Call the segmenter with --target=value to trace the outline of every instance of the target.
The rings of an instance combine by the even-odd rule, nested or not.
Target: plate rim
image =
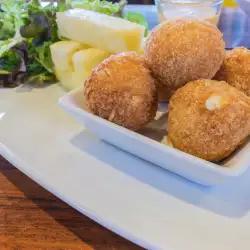
[[[26,163],[14,154],[13,154],[11,150],[2,143],[0,141],[0,155],[14,166],[25,175],[43,188],[51,193],[60,199],[71,207],[75,209],[85,216],[89,218],[109,230],[133,243],[146,249],[159,249],[149,242],[151,241],[145,241],[142,237],[133,235],[127,230],[123,229],[115,224],[106,220],[101,216],[84,206],[81,207],[77,205],[65,196],[59,191],[55,191],[47,181],[43,181],[44,177],[46,180],[46,177],[41,176],[41,173],[35,175],[36,171],[29,172],[24,169],[27,167],[21,167],[29,165]],[[164,250],[174,250],[168,247]]]

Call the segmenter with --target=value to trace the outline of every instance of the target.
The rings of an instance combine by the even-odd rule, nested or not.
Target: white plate
[[[131,131],[94,115],[84,110],[83,104],[84,102],[84,98],[83,89],[78,89],[67,94],[59,100],[59,104],[76,119],[88,129],[102,139],[128,152],[148,161],[198,183],[207,186],[217,185],[233,179],[244,173],[247,168],[250,164],[250,142],[247,143],[230,158],[218,165],[198,158],[180,151],[156,141],[146,137],[154,135],[160,142],[166,133],[167,113],[161,107],[161,112],[158,111],[155,121],[150,124],[147,128],[142,131],[143,135]]]
[[[100,140],[83,128],[58,106],[57,101],[64,93],[59,86],[55,85],[47,88],[28,91],[18,89],[8,90],[0,89],[0,150],[1,154],[27,175],[44,187],[92,219],[134,242],[149,249],[180,250],[229,250],[250,249],[250,168],[242,176],[233,180],[229,183],[210,188],[206,188],[189,181],[161,168],[126,153]]]

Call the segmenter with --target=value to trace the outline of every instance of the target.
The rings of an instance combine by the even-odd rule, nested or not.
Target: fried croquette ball
[[[155,81],[145,63],[143,58],[132,52],[128,52],[112,56],[105,60],[94,69],[93,70],[89,78],[86,80],[84,92],[86,108],[92,113],[103,118],[134,131],[138,130],[154,119],[157,109],[157,95]]]
[[[247,95],[250,96],[250,52],[247,48],[241,47],[239,48],[234,49],[230,52],[229,52],[224,61],[220,69],[215,76],[214,79],[218,80],[222,80],[242,91]]]
[[[190,81],[197,80],[202,78],[211,79],[219,69],[225,57],[225,44],[222,38],[221,32],[213,25],[205,21],[190,18],[167,21],[157,26],[150,34],[146,42],[145,51],[145,59],[147,64],[158,81],[167,86],[166,91],[166,97],[170,96],[178,89]]]
[[[177,90],[171,98],[169,106],[168,127],[168,135],[169,139],[175,148],[179,149],[185,152],[210,161],[218,161],[230,155],[250,134],[250,98],[240,91],[223,81],[205,80],[198,80],[189,83],[183,87]]]

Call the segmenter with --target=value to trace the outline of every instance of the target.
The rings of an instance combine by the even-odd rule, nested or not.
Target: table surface
[[[82,249],[86,250],[93,249],[99,249],[103,250],[108,249],[128,249],[132,250],[141,248],[118,236],[89,219],[72,208],[38,185],[19,171],[6,161],[0,157],[0,241],[1,249]],[[238,9],[225,9],[222,14],[220,23],[220,27],[224,34],[227,40],[227,47],[233,47],[243,45],[250,47],[249,19]],[[149,21],[150,29],[157,24],[156,14],[153,6],[140,6],[140,11],[143,11]],[[128,6],[134,9],[139,7],[134,7]]]
[[[0,245],[1,250],[13,249],[17,250],[24,249],[40,250],[51,249],[68,249],[73,250],[77,249],[86,250],[96,249],[105,250],[139,250],[141,248],[115,234],[99,225],[77,211],[38,185],[23,174],[0,156]]]

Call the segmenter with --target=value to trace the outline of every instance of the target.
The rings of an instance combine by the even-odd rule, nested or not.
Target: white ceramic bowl
[[[207,186],[217,185],[236,178],[244,172],[250,164],[250,142],[246,144],[231,157],[219,165],[206,161],[178,150],[142,135],[134,132],[105,120],[86,111],[83,106],[84,100],[83,89],[79,89],[71,92],[60,98],[59,103],[61,107],[87,128],[99,137],[104,140],[130,153],[143,159],[175,173],[197,183]]]

